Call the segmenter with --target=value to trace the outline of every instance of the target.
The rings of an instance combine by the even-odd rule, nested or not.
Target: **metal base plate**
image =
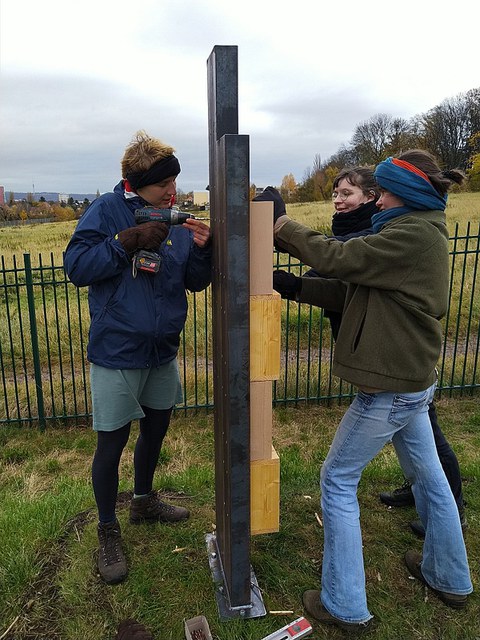
[[[228,591],[215,535],[211,533],[205,536],[207,548],[209,564],[212,575],[215,585],[215,593],[220,619],[225,620],[237,618],[242,618],[246,619],[266,616],[266,611],[261,594],[256,578],[252,568],[250,579],[251,591],[250,589],[251,602],[247,603],[243,606],[236,607],[232,607],[229,602]]]

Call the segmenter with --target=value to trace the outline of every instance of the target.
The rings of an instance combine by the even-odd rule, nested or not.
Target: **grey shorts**
[[[182,389],[180,380],[177,360],[175,359],[158,368],[146,369],[109,369],[90,363],[90,376],[93,418],[93,430],[98,431],[112,431],[122,427],[132,420],[145,417],[142,406],[154,409],[168,409],[178,403],[183,402]]]

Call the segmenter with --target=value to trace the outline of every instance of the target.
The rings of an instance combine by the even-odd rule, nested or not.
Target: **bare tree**
[[[463,169],[467,168],[471,151],[469,147],[469,141],[477,129],[480,120],[479,111],[479,98],[480,90],[473,90],[468,94],[458,94],[456,97],[444,100],[441,104],[429,111],[420,118],[421,132],[425,148],[429,149],[439,160],[443,166],[451,168],[456,167]]]

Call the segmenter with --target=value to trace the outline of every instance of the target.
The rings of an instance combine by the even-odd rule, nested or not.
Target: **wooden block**
[[[257,381],[278,379],[280,374],[280,345],[281,297],[276,291],[268,295],[250,296],[250,381]]]
[[[251,535],[279,532],[280,496],[280,468],[279,457],[272,446],[270,459],[262,460],[256,460],[251,462],[250,491],[250,505]]]
[[[250,216],[249,220],[250,228],[249,236],[250,240],[250,295],[268,294],[272,294],[273,276],[273,203],[269,202],[250,202]]]
[[[273,393],[271,381],[257,381],[250,383],[250,460],[258,460],[267,459],[271,456],[272,438],[272,399]]]

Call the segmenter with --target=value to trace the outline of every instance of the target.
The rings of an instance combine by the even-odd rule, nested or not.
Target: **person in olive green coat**
[[[405,477],[411,482],[417,508],[426,532],[423,554],[408,550],[404,559],[410,573],[429,586],[444,603],[455,609],[465,607],[472,586],[458,509],[438,457],[428,414],[428,406],[434,397],[437,365],[442,343],[441,319],[447,311],[449,270],[448,237],[445,215],[447,191],[454,182],[461,182],[464,176],[458,171],[441,171],[433,157],[422,151],[414,150],[380,163],[375,170],[375,178],[380,187],[379,212],[372,217],[374,234],[341,242],[328,237],[290,219],[279,193],[269,187],[262,199],[274,202],[274,239],[277,246],[326,276],[303,281],[301,297],[303,301],[343,313],[335,349],[333,373],[358,387],[358,393],[341,421],[321,471],[321,499],[324,529],[324,543],[321,590],[307,590],[302,597],[307,613],[321,622],[352,630],[368,628],[373,617],[367,606],[357,487],[363,470],[388,441],[392,441]]]

